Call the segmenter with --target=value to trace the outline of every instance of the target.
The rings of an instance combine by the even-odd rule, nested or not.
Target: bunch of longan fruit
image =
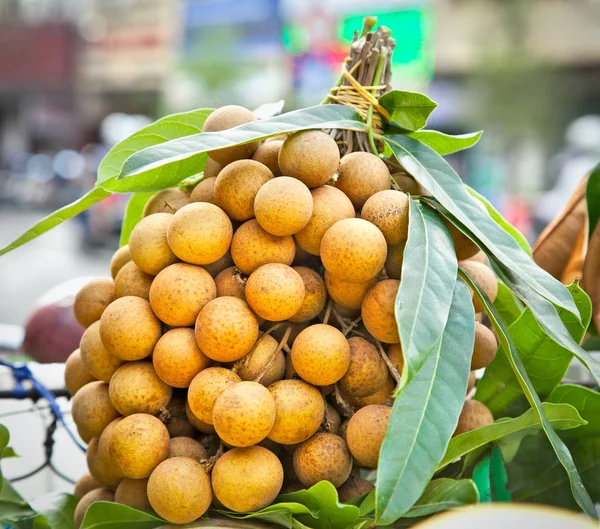
[[[78,321],[86,328],[79,347],[66,362],[65,382],[73,397],[72,414],[80,435],[87,444],[88,473],[76,485],[75,494],[81,498],[75,517],[79,526],[89,505],[98,500],[114,501],[155,513],[172,523],[189,523],[203,515],[210,506],[238,512],[257,511],[271,504],[282,491],[291,492],[327,479],[338,489],[341,502],[372,489],[361,470],[376,468],[403,360],[394,308],[400,281],[403,251],[408,235],[408,194],[419,186],[403,172],[393,176],[383,159],[367,152],[351,152],[342,157],[334,138],[321,130],[306,130],[282,137],[210,151],[203,178],[189,194],[177,188],[160,191],[147,202],[142,220],[133,228],[128,245],[115,252],[110,265],[113,280],[97,279],[84,286],[75,298],[74,309]],[[492,300],[497,292],[497,281],[475,244],[451,228],[459,260]],[[217,132],[257,119],[244,107],[228,106],[216,110],[206,121],[204,131]],[[487,366],[498,348],[494,334],[478,321],[471,369]],[[493,421],[490,411],[481,404],[467,399],[457,434]]]

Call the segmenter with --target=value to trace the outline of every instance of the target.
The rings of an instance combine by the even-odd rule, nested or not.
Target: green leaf
[[[18,458],[19,456],[14,450],[12,447],[6,447],[2,453],[0,457],[0,459],[11,458]],[[0,479],[1,477],[1,471],[0,473]]]
[[[274,504],[259,511],[250,513],[240,513],[222,510],[215,510],[220,514],[230,518],[241,520],[257,519],[284,526],[288,529],[293,528],[293,516],[300,514],[313,514],[309,508],[303,504],[290,502],[282,502]],[[318,512],[313,513],[316,516]]]
[[[420,517],[478,502],[479,496],[477,489],[473,481],[469,479],[456,480],[447,478],[439,478],[431,481],[426,487],[422,495],[412,508],[405,515],[405,517]]]
[[[531,406],[536,412],[540,419],[540,423],[558,459],[568,475],[572,495],[577,503],[589,516],[596,517],[596,511],[588,493],[583,484],[581,477],[578,473],[572,456],[567,447],[552,427],[545,413],[539,397],[535,391],[507,328],[505,324],[499,317],[494,307],[485,294],[464,270],[459,269],[459,274],[467,283],[486,308],[486,312],[492,323],[500,343],[525,395]]]
[[[135,529],[150,529],[165,526],[167,522],[153,515],[122,504],[101,501],[94,503],[88,508],[80,529],[121,529],[128,524],[135,524]]]
[[[130,197],[126,207],[122,223],[120,239],[120,245],[123,246],[127,244],[132,230],[143,217],[143,211],[146,204],[155,193],[153,192],[138,192],[140,193],[135,193]]]
[[[556,403],[566,403],[576,408],[583,419],[587,421],[587,425],[567,432],[568,437],[578,438],[591,437],[600,437],[600,393],[591,389],[581,386],[569,384],[565,384],[557,386],[546,401]]]
[[[500,316],[505,323],[505,324],[510,325],[516,321],[522,314],[525,308],[521,302],[503,282],[499,280],[498,283],[498,293],[496,298],[493,303]]]
[[[396,90],[392,90],[379,98],[379,104],[389,112],[391,119],[391,124],[400,128],[406,131],[417,131],[425,126],[429,116],[437,106],[438,104],[425,95],[421,93]]]
[[[600,163],[598,163],[589,175],[586,190],[586,198],[589,222],[588,227],[588,237],[591,238],[593,234],[597,224],[600,219]]]
[[[438,345],[414,379],[402,388],[394,402],[386,434],[382,446],[378,465],[376,518],[379,523],[386,525],[392,523],[409,510],[422,494],[434,473],[446,450],[449,441],[456,427],[465,397],[474,341],[474,311],[470,294],[463,282],[456,282],[448,320]]]
[[[443,459],[438,466],[438,470],[458,459],[470,452],[508,435],[540,425],[540,417],[532,408],[522,415],[513,419],[501,419],[496,422],[462,434],[452,438]],[[572,405],[544,403],[543,407],[549,422],[557,429],[572,429],[586,423]]]
[[[11,523],[12,526],[17,521],[26,518],[34,517],[36,514],[28,503],[21,497],[7,480],[3,478],[0,494],[0,523]]]
[[[420,130],[418,131],[409,133],[406,135],[427,145],[435,150],[439,155],[444,156],[449,155],[474,146],[478,142],[482,135],[483,131],[459,135],[450,135],[434,130]]]
[[[404,361],[404,368],[402,376],[402,387],[415,376],[438,345],[447,322],[457,275],[457,263],[452,240],[444,223],[435,211],[413,199],[409,199],[409,233],[404,252],[401,281],[395,304],[395,314],[402,345]]]
[[[31,503],[32,508],[39,514],[45,524],[52,529],[75,529],[74,522],[74,514],[78,501],[76,497],[70,494],[62,493],[58,494],[54,493],[50,493],[37,498]],[[41,525],[38,521],[37,526]]]
[[[62,223],[74,217],[94,204],[111,195],[111,193],[102,189],[94,188],[82,197],[70,204],[61,208],[38,222],[12,242],[0,249],[0,256],[7,253],[39,236]]]

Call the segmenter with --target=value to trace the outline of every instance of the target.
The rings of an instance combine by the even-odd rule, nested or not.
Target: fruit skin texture
[[[169,214],[173,213],[173,209],[177,210],[186,205],[190,202],[190,198],[189,194],[177,188],[169,188],[160,191],[153,195],[148,201],[144,207],[143,212],[143,217],[158,213],[165,213]]]
[[[274,177],[278,177],[282,174],[279,168],[278,162],[278,158],[281,147],[283,144],[283,140],[271,140],[273,141],[268,141],[260,145],[252,157],[252,159],[261,163],[268,167]]]
[[[498,281],[492,270],[486,265],[476,261],[466,261],[461,262],[460,267],[464,269],[483,292],[487,295],[491,302],[494,302],[498,293]],[[474,295],[473,302],[476,313],[483,312],[485,308],[477,296]]]
[[[362,321],[365,326],[371,335],[377,339],[383,342],[392,344],[400,341],[394,312],[395,302],[400,283],[398,280],[389,279],[380,282],[371,287],[363,300],[361,308]]]
[[[473,355],[471,361],[471,371],[486,367],[492,362],[495,357],[498,347],[498,342],[493,332],[481,323],[475,321],[475,338]]]
[[[164,269],[155,277],[150,290],[150,303],[153,311],[160,320],[169,325],[178,327],[193,326],[200,311],[207,303],[216,297],[216,288],[214,280],[207,271],[200,267],[184,263],[176,263]]]
[[[233,265],[233,261],[231,257],[231,253],[228,251],[225,255],[218,260],[214,262],[207,265],[203,265],[203,268],[214,278],[221,272],[227,268]]]
[[[151,354],[155,345],[162,333],[160,320],[155,316],[149,302],[141,298],[130,296],[116,299],[105,311],[100,321],[100,336],[103,344],[109,352],[120,359],[133,361],[143,359]]]
[[[73,495],[78,498],[82,498],[86,494],[92,490],[102,487],[100,483],[89,473],[85,473],[77,481],[74,487]]]
[[[95,279],[83,286],[77,293],[74,298],[73,307],[75,317],[80,324],[86,328],[99,319],[108,305],[113,302],[115,298],[113,281],[106,279]]]
[[[409,205],[408,196],[399,190],[387,190],[378,192],[373,195],[367,200],[362,208],[361,214],[361,218],[369,221],[376,225],[382,232],[388,245],[394,245],[407,240],[408,235]]]
[[[254,445],[265,439],[271,430],[275,421],[276,411],[274,399],[268,389],[259,383],[250,381],[243,381],[231,386],[221,393],[215,403],[212,416],[214,426],[220,438],[227,444],[239,447],[245,447]]]
[[[75,395],[78,390],[86,384],[95,380],[96,380],[89,372],[86,367],[81,358],[80,349],[76,349],[67,359],[65,363],[65,371],[64,373],[65,385],[68,391],[71,396]]]
[[[192,413],[188,400],[186,400],[185,405],[185,414],[188,421],[194,428],[196,430],[201,432],[205,434],[212,435],[216,434],[215,430],[212,424],[207,423],[201,420]],[[212,414],[212,408],[211,410],[211,416]]]
[[[141,413],[131,415],[122,419],[116,426],[111,439],[109,450],[112,461],[125,477],[140,479],[148,477],[160,462],[164,461],[168,456],[170,441],[168,430],[159,419],[150,415]]]
[[[196,321],[195,334],[198,345],[204,354],[213,360],[221,362],[231,362],[240,359],[252,349],[258,337],[258,330],[259,326],[256,317],[245,302],[235,297],[226,296],[215,299],[206,304],[200,312]]]
[[[246,448],[235,448],[225,453],[216,463],[212,472],[212,485],[216,497],[227,508],[237,512],[253,511],[261,509],[271,504],[280,492],[283,482],[283,468],[278,458],[269,450],[260,446],[255,446]]]
[[[379,405],[369,405],[358,410],[349,421],[346,433],[346,440],[351,453],[359,465],[371,468],[377,468],[379,454],[386,431],[391,411],[391,407]]]
[[[223,169],[224,165],[217,162],[209,157],[207,161],[203,171],[205,180],[211,178],[216,178],[219,172]]]
[[[320,249],[322,262],[326,270],[340,279],[352,282],[364,282],[376,276],[383,267],[387,256],[387,247],[385,238],[379,229],[368,221],[362,219],[352,218],[336,222],[323,236]]]
[[[336,487],[341,486],[348,478],[352,470],[353,460],[345,441],[337,435],[329,433],[318,433],[298,446],[293,455],[293,465],[295,473],[299,480],[305,487],[309,487],[323,480],[329,481]]]
[[[155,275],[166,267],[178,261],[178,259],[169,246],[167,239],[167,230],[173,216],[171,213],[156,213],[142,219],[132,230],[129,241],[129,246],[133,261],[142,271],[151,275]]]
[[[480,250],[480,248],[452,224],[446,220],[446,224],[452,237],[455,250],[458,260],[461,261],[469,259],[477,254]]]
[[[168,458],[179,457],[188,457],[197,461],[200,462],[208,457],[206,450],[202,444],[193,438],[187,437],[176,437],[171,439]]]
[[[314,270],[310,268],[302,266],[294,266],[293,268],[300,276],[304,284],[304,298],[299,310],[292,316],[287,319],[292,322],[305,322],[314,319],[324,308],[327,301],[327,291],[322,277]]]
[[[402,270],[403,256],[406,242],[401,242],[401,243],[388,246],[388,251],[385,263],[385,269],[387,274],[390,279],[400,279]]]
[[[72,405],[72,415],[77,427],[78,431],[85,442],[89,442],[94,437],[98,437],[109,423],[118,417],[118,413],[110,400],[109,395],[108,384],[100,381],[95,381],[87,384],[80,389],[73,398]]]
[[[260,227],[256,219],[252,219],[238,228],[233,237],[231,245],[231,255],[236,266],[244,273],[248,275],[264,264],[277,263],[291,265],[295,255],[295,244],[292,236],[281,237],[270,234]]]
[[[131,260],[123,266],[115,278],[115,297],[118,298],[128,296],[136,296],[144,299],[149,300],[149,294],[151,285],[154,278],[153,276],[144,272]]]
[[[247,278],[243,277],[240,271],[235,266],[231,266],[220,272],[215,278],[215,283],[218,297],[225,296],[231,296],[236,297],[246,302],[245,291]]]
[[[348,309],[360,309],[363,300],[367,292],[376,281],[376,279],[372,278],[362,282],[352,282],[343,280],[338,277],[333,275],[326,271],[324,277],[327,290],[332,300],[336,303]]]
[[[248,381],[254,381],[263,371],[271,359],[273,354],[278,347],[278,341],[270,335],[263,335],[257,341],[255,345],[249,353],[241,360],[236,374],[243,380]],[[267,370],[259,381],[262,385],[267,386],[282,379],[285,373],[285,356],[282,351],[279,351],[271,365]]]
[[[174,394],[171,400],[167,406],[167,410],[170,417],[166,425],[168,431],[171,438],[182,436],[187,437],[193,437],[197,434],[197,430],[189,421],[186,416],[186,398],[178,394]]]
[[[128,245],[126,245],[119,248],[113,255],[110,262],[110,268],[111,276],[114,280],[122,267],[127,263],[131,261],[132,257]]]
[[[271,321],[283,321],[295,315],[301,307],[304,299],[305,289],[303,280],[299,273],[289,266],[277,263],[270,263],[260,267],[253,272],[248,279],[245,291],[246,299],[250,307],[258,316]]]
[[[459,435],[485,426],[494,422],[494,418],[491,412],[484,403],[474,400],[466,400],[458,420],[457,426],[453,436]]]
[[[102,488],[96,489],[89,492],[82,497],[76,507],[74,514],[74,524],[76,528],[80,527],[83,520],[88,509],[93,503],[101,501],[107,501],[109,502],[114,501],[114,493],[108,489]]]
[[[211,367],[200,372],[191,382],[188,392],[188,403],[191,411],[198,419],[212,426],[213,422],[213,409],[216,401],[223,391],[235,384],[241,381],[240,377],[231,371],[222,367]]]
[[[210,178],[205,178],[196,185],[192,191],[190,197],[190,203],[195,202],[205,202],[213,204],[216,204],[214,194],[214,189],[216,177],[208,177]]]
[[[123,364],[122,360],[110,353],[103,343],[100,336],[100,320],[87,327],[83,335],[80,344],[81,359],[86,368],[93,377],[104,382],[108,382],[116,370]]]
[[[86,455],[86,460],[89,471],[91,475],[98,484],[98,487],[105,487],[114,490],[123,477],[122,473],[112,464],[110,454],[104,449],[101,450],[99,438],[94,437],[88,445]],[[105,430],[110,428],[110,424]],[[112,424],[119,419],[116,419]],[[108,437],[104,436],[105,440]]]
[[[325,386],[339,381],[346,373],[350,365],[350,346],[345,336],[337,329],[329,325],[317,324],[309,327],[302,331],[293,343],[291,356],[294,369],[303,380],[317,386]]]
[[[158,515],[172,523],[184,524],[192,522],[204,514],[212,502],[212,495],[210,479],[202,466],[195,460],[185,457],[173,457],[159,464],[150,476],[147,489],[149,502]]]
[[[338,171],[338,177],[335,185],[349,197],[356,209],[360,209],[371,196],[378,192],[391,189],[391,177],[388,169],[384,162],[377,156],[370,153],[362,152],[352,152],[342,157]]]
[[[172,216],[167,233],[168,243],[172,250],[181,260],[191,264],[206,265],[213,263],[223,257],[229,249],[231,243],[233,232],[231,221],[225,212],[216,205],[203,202],[196,202],[183,207]]]
[[[123,478],[117,487],[115,491],[114,501],[118,503],[132,507],[136,509],[148,512],[153,512],[152,508],[148,499],[147,492],[147,488],[148,478],[142,479]]]
[[[114,407],[124,416],[140,413],[156,414],[169,403],[172,395],[172,389],[159,378],[155,371],[151,362],[145,361],[129,362],[120,367],[113,376],[109,384],[109,394]]]
[[[321,131],[314,130],[296,132],[286,139],[280,149],[278,163],[282,174],[296,178],[310,188],[314,188],[323,185],[331,179],[338,169],[340,158],[338,146],[331,136]]]
[[[338,493],[339,501],[344,503],[353,498],[364,495],[371,491],[375,487],[372,483],[365,479],[351,474],[349,478],[338,489]]]
[[[392,404],[392,394],[395,388],[396,383],[390,374],[382,387],[376,392],[371,395],[363,397],[354,397],[344,394],[345,398],[350,405],[356,408],[360,408],[371,405],[375,405]]]
[[[310,190],[301,182],[294,178],[283,176],[268,181],[258,190],[254,202],[254,211],[257,220],[263,229],[274,235],[282,236],[295,234],[305,227],[311,218],[313,209],[313,200]]]
[[[388,347],[387,354],[390,361],[394,366],[401,376],[404,366],[404,362],[401,344],[397,343],[398,344],[392,344]]]
[[[352,396],[361,397],[371,395],[379,390],[385,383],[389,375],[388,369],[383,359],[375,346],[363,338],[359,337],[353,337],[348,340],[351,358],[350,365],[346,373],[339,382],[340,388],[346,393]]]
[[[325,408],[322,396],[318,389],[300,380],[282,380],[267,387],[273,396],[276,407],[276,417],[274,426],[268,436],[274,442],[282,444],[297,444],[311,437],[320,427],[324,417]]]

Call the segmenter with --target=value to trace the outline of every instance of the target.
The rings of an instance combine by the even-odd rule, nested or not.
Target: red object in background
[[[506,199],[504,204],[503,213],[506,219],[528,238],[531,238],[533,231],[531,209],[529,205],[517,197],[511,196]]]

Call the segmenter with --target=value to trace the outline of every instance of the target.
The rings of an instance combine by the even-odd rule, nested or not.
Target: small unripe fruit
[[[89,372],[81,358],[80,349],[77,349],[68,357],[65,363],[64,379],[67,390],[71,396],[75,395],[78,390],[89,382],[96,380]]]
[[[203,126],[202,132],[217,132],[229,129],[247,123],[252,122],[257,120],[256,116],[249,110],[241,106],[233,105],[226,105],[215,110],[206,120]],[[250,158],[259,146],[260,142],[252,142],[230,147],[213,150],[208,153],[210,158],[222,165],[226,165],[236,160]]]
[[[381,341],[387,343],[399,343],[400,339],[397,324],[395,317],[395,303],[400,283],[399,281],[390,279],[379,282],[369,289],[362,303],[361,310],[362,322],[372,336]]]
[[[178,261],[178,259],[169,246],[167,239],[167,231],[173,216],[171,213],[157,213],[142,219],[134,228],[131,233],[129,241],[129,246],[133,261],[142,271],[151,275],[155,275],[166,267]]]
[[[128,245],[126,245],[119,248],[113,255],[110,262],[110,266],[111,276],[114,280],[122,267],[127,263],[131,261],[132,257]]]
[[[391,177],[388,169],[384,162],[377,156],[366,152],[353,152],[345,155],[341,160],[338,171],[338,177],[335,185],[349,197],[355,208],[360,209],[371,196],[380,191],[389,190],[391,186]]]
[[[349,421],[346,433],[346,438],[350,451],[359,465],[371,468],[377,468],[379,454],[381,447],[387,428],[391,411],[390,407],[378,405],[370,405],[358,410]]]
[[[352,396],[359,397],[363,397],[371,395],[379,390],[385,383],[389,375],[388,369],[383,359],[375,346],[363,338],[359,337],[353,337],[348,340],[351,359],[349,367],[346,373],[339,382],[341,389],[346,393]]]
[[[80,324],[84,327],[88,327],[100,318],[106,308],[115,298],[113,281],[106,279],[95,279],[86,284],[79,290],[74,299],[73,306],[75,317]]]
[[[190,202],[190,197],[188,193],[176,188],[168,188],[158,192],[150,198],[144,207],[143,212],[143,217],[158,213],[166,213],[170,214],[184,206]]]
[[[457,426],[455,431],[454,436],[474,430],[493,423],[495,418],[485,404],[475,400],[466,400],[464,403],[463,408],[459,417]]]
[[[293,459],[294,470],[300,482],[306,487],[310,487],[323,480],[329,481],[336,487],[341,486],[349,477],[353,464],[352,456],[344,440],[339,436],[329,433],[318,433],[298,446],[294,452]]]
[[[188,392],[187,401],[191,411],[196,417],[205,423],[212,425],[213,421],[213,409],[216,401],[223,391],[235,384],[241,382],[240,377],[231,371],[221,367],[210,367],[198,373],[191,383]]]
[[[400,191],[392,190],[387,190],[374,193],[365,203],[361,211],[361,218],[373,223],[380,229],[384,236],[388,245],[394,245],[406,240],[408,236],[409,204],[408,198],[406,194]]]

